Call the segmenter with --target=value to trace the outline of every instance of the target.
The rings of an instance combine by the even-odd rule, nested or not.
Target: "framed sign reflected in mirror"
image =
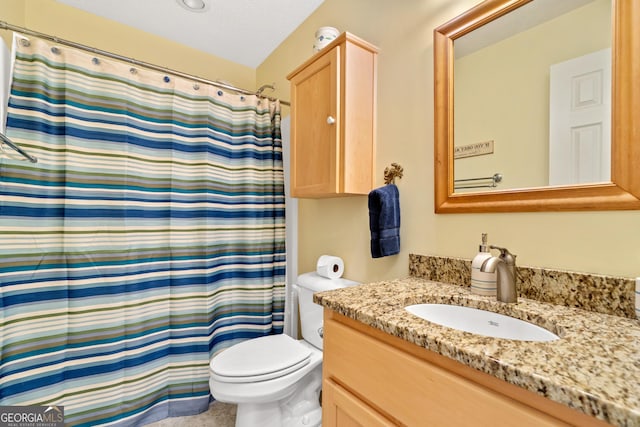
[[[640,76],[640,65],[632,59],[640,53],[640,1],[582,0],[488,0],[434,30],[435,98],[435,212],[481,212],[640,209],[640,173],[635,173],[634,166],[640,166],[640,133],[636,129],[640,114],[640,90],[631,83]]]

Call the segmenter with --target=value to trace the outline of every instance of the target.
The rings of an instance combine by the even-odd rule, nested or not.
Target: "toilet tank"
[[[342,278],[336,279],[330,279],[320,276],[315,271],[298,276],[297,284],[297,288],[302,335],[303,339],[319,349],[323,349],[323,341],[321,336],[323,323],[323,307],[313,302],[313,293],[318,292],[325,291],[357,285],[357,282]]]

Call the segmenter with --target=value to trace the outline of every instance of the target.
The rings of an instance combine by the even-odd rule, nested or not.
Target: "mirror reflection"
[[[611,182],[611,0],[534,0],[529,3],[454,40],[454,192],[459,193],[607,182]]]

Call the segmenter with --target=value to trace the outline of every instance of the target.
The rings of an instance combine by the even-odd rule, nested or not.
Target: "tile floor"
[[[210,406],[208,411],[197,415],[192,416],[169,418],[148,425],[145,427],[234,427],[236,415],[236,405],[217,402],[213,402]]]

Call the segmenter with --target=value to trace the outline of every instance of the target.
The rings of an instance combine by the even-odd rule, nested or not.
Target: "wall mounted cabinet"
[[[374,187],[375,151],[376,87],[377,48],[365,41],[348,33],[343,34],[287,76],[291,83],[291,193],[293,197],[308,198],[333,197],[347,195],[367,195]]]

